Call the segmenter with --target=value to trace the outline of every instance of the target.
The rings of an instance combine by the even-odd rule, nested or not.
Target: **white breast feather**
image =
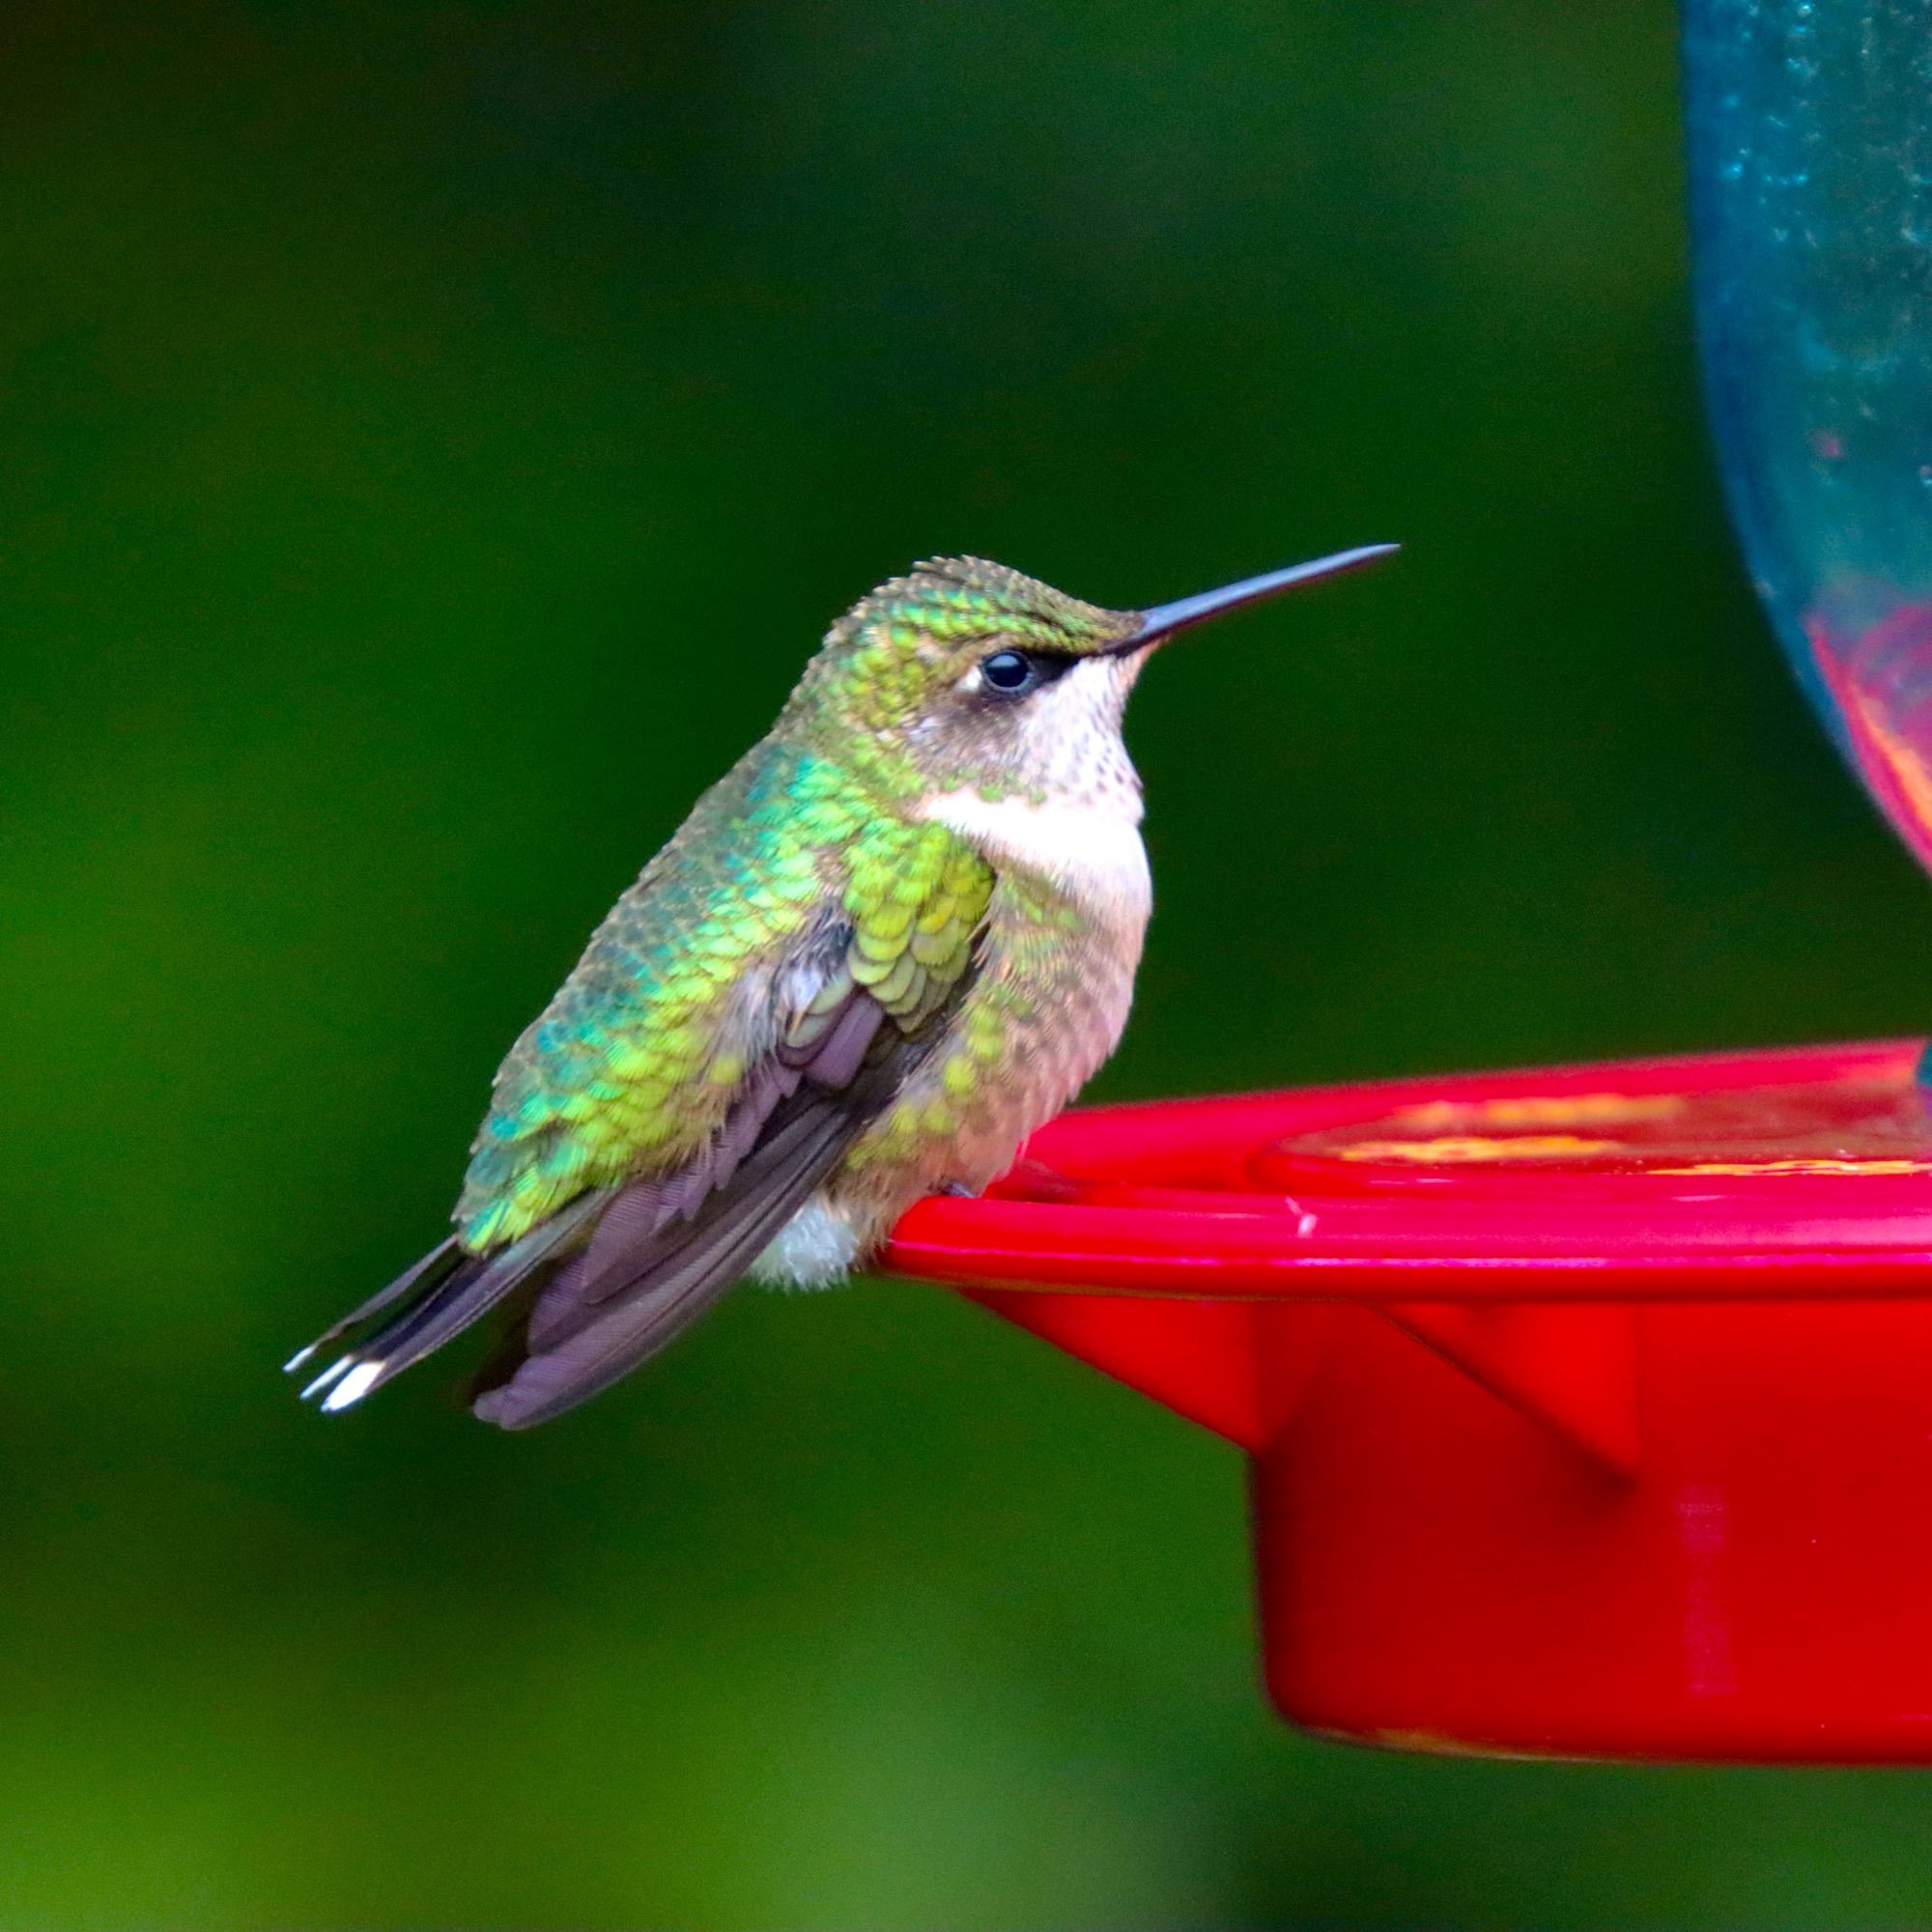
[[[1145,923],[1151,909],[1151,877],[1138,824],[1138,809],[1127,816],[1114,801],[1035,803],[1015,795],[990,802],[974,790],[938,794],[928,801],[923,815],[948,825],[997,863],[1003,859],[1045,878],[1089,910],[1111,923]]]
[[[923,815],[942,822],[980,849],[996,866],[1002,859],[1042,877],[1110,924],[1144,926],[1152,905],[1151,876],[1139,827],[1144,810],[1139,783],[1120,736],[1121,713],[1139,668],[1136,659],[1097,658],[1081,665],[1026,701],[1013,750],[1012,780],[1026,788],[989,801],[977,787],[949,790],[928,799]]]

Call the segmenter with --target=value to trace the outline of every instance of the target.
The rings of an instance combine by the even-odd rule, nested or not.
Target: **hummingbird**
[[[450,1236],[293,1358],[290,1371],[341,1349],[303,1392],[331,1412],[349,1407],[493,1311],[515,1312],[502,1346],[472,1386],[473,1413],[512,1431],[555,1418],[661,1350],[742,1277],[808,1290],[837,1283],[874,1256],[903,1209],[931,1192],[979,1193],[1110,1057],[1124,1029],[1151,904],[1140,782],[1121,736],[1127,696],[1158,645],[1202,621],[1376,560],[1396,548],[1375,544],[1142,611],[1081,602],[1015,570],[970,556],[933,558],[878,586],[835,622],[766,736],[716,783],[616,903],[554,998],[503,1059],[467,1169]]]

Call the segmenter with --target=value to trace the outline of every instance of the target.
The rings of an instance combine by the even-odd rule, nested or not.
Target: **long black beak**
[[[1272,597],[1284,591],[1359,568],[1398,551],[1395,543],[1361,547],[1241,581],[1232,584],[1144,611],[1140,629],[1115,648],[1122,652],[1137,650],[1202,621]]]

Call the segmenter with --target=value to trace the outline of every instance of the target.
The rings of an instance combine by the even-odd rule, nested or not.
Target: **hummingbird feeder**
[[[928,1200],[902,1219],[886,1264],[950,1285],[1236,1443],[1249,1457],[1266,1679],[1284,1716],[1325,1734],[1419,1750],[1621,1758],[1932,1764],[1932,1130],[1917,1042],[1889,1042],[1405,1082],[1078,1112],[1049,1125],[987,1198]],[[1735,521],[1776,629],[1841,749],[1917,856],[1932,863],[1932,0],[1686,0],[1685,36],[1697,308],[1710,406]]]

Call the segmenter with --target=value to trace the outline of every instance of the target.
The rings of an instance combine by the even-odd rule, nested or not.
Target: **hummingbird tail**
[[[486,1315],[516,1291],[563,1261],[572,1240],[611,1198],[607,1190],[583,1195],[519,1240],[491,1255],[470,1254],[452,1236],[291,1359],[285,1370],[295,1373],[327,1349],[347,1341],[350,1346],[300,1392],[329,1413],[352,1406]]]
[[[508,1247],[487,1255],[469,1252],[452,1236],[290,1361],[291,1372],[334,1344],[344,1351],[302,1391],[333,1413],[356,1403],[514,1295],[526,1310],[472,1391],[475,1414],[505,1429],[525,1429],[562,1413],[614,1381],[677,1337],[740,1278],[824,1181],[895,1089],[913,1047],[893,1028],[876,1053],[886,1012],[864,988],[854,985],[808,1048],[778,1056],[752,1077],[718,1136],[681,1170],[582,1194]]]

